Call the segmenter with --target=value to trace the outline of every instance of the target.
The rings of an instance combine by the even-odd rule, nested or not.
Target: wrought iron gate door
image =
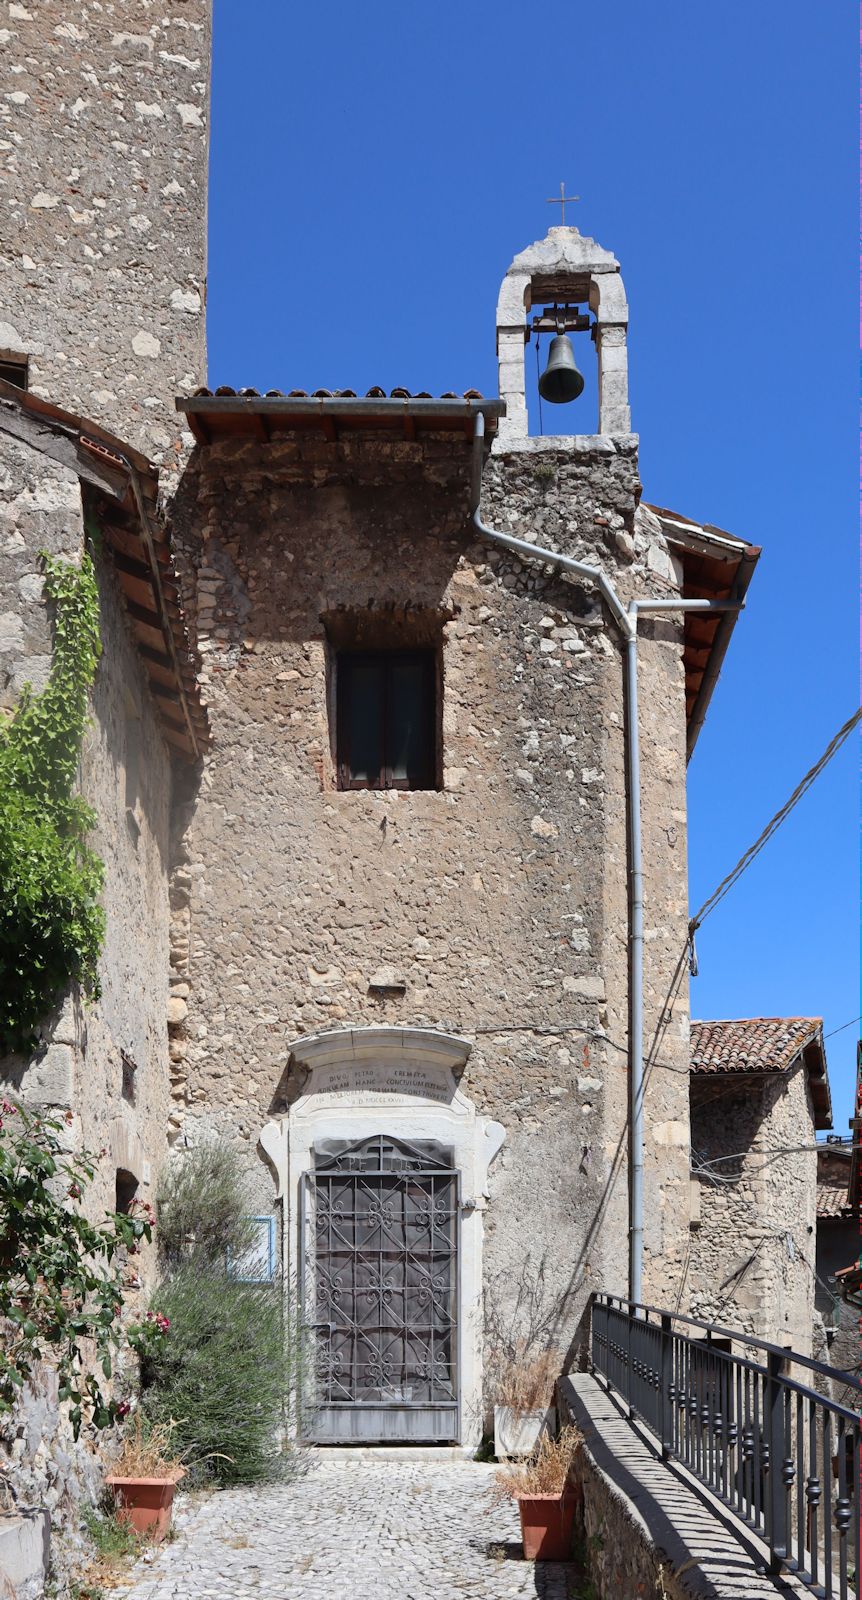
[[[458,1176],[452,1165],[452,1152],[431,1141],[408,1143],[382,1135],[357,1143],[331,1140],[315,1147],[315,1169],[304,1176],[301,1265],[307,1320],[314,1337],[314,1380],[306,1387],[303,1433],[316,1442],[458,1441],[457,1321]]]

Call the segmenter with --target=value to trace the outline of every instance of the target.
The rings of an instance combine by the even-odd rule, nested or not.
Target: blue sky
[[[265,387],[391,387],[495,393],[494,308],[499,282],[514,253],[545,232],[558,210],[544,203],[562,181],[581,198],[572,219],[620,258],[629,299],[632,405],[646,498],[762,544],[764,554],[689,773],[691,908],[696,908],[735,862],[858,703],[858,331],[857,12],[851,1],[733,0],[711,7],[684,0],[620,0],[612,7],[576,3],[530,15],[510,0],[301,6],[280,0],[216,0],[210,211],[209,381]],[[694,1016],[824,1015],[827,1033],[859,1014],[858,740],[852,739],[700,933]],[[838,1132],[848,1131],[858,1028],[850,1026],[827,1043]]]

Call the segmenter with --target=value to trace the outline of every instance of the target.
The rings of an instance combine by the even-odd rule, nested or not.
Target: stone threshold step
[[[329,1461],[342,1463],[389,1460],[402,1463],[420,1462],[435,1463],[468,1462],[473,1461],[475,1452],[470,1446],[377,1445],[337,1446],[307,1444],[300,1447],[323,1464]]]

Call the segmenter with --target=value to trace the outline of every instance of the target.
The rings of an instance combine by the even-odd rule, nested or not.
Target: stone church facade
[[[644,1298],[667,1303],[685,1270],[690,1221],[685,768],[733,629],[735,612],[675,611],[680,600],[740,602],[759,552],[730,535],[643,502],[627,389],[627,304],[618,261],[575,228],[553,228],[505,272],[496,312],[500,397],[204,390],[205,210],[210,15],[205,0],[124,0],[113,35],[87,3],[73,25],[55,4],[15,8],[6,45],[20,68],[7,116],[7,284],[0,335],[4,507],[0,536],[0,692],[6,707],[48,668],[50,641],[37,575],[41,548],[79,555],[86,526],[100,530],[104,650],[81,777],[107,868],[103,998],[89,1010],[68,999],[33,1062],[6,1062],[3,1074],[25,1097],[74,1110],[77,1134],[145,1190],[168,1153],[218,1134],[245,1151],[256,1211],[317,1341],[320,1376],[303,1425],[310,1438],[479,1442],[489,1365],[529,1304],[543,1338],[576,1360],[590,1290],[625,1293],[629,1275],[632,938],[629,704],[624,694],[624,617],[630,601],[667,604],[640,617],[637,655],[644,897]],[[524,378],[524,331],[533,313],[573,305],[594,331],[600,415],[579,434],[531,434]],[[507,536],[542,548],[540,559],[505,543]]]

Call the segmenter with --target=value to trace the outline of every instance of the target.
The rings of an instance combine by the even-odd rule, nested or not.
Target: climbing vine
[[[77,981],[90,998],[98,995],[97,963],[104,935],[104,913],[97,900],[103,884],[103,864],[85,842],[96,816],[74,789],[91,688],[101,650],[96,575],[88,555],[79,568],[61,559],[44,556],[45,597],[54,607],[54,648],[48,683],[38,694],[26,686],[14,712],[0,723],[0,1053],[35,1048],[37,1027],[70,981]]]

